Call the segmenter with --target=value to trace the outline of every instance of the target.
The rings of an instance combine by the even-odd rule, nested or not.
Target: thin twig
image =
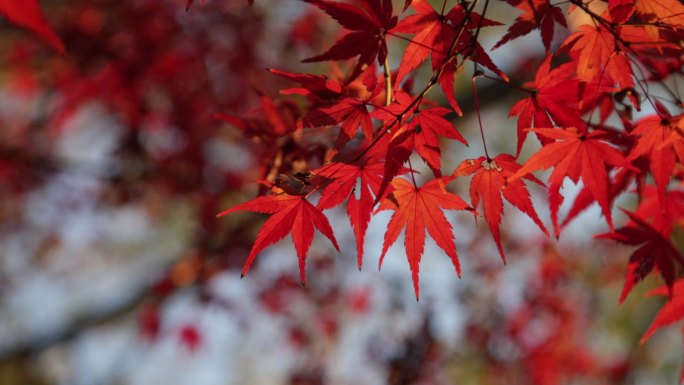
[[[390,58],[386,57],[384,63],[385,90],[386,91],[385,100],[385,106],[389,106],[391,104],[392,100],[392,85],[391,74],[389,64],[389,59]]]

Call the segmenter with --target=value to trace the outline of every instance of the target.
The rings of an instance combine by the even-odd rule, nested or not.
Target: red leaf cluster
[[[509,78],[496,65],[479,42],[481,29],[502,24],[487,17],[488,4],[478,9],[476,1],[438,7],[424,0],[408,1],[398,16],[388,0],[357,0],[348,2],[305,0],[332,18],[347,31],[325,52],[304,62],[354,60],[345,76],[338,66],[331,76],[269,70],[299,86],[281,90],[281,95],[303,95],[307,102],[290,123],[282,125],[266,114],[268,122],[224,117],[226,121],[268,142],[297,137],[304,130],[323,130],[338,139],[328,144],[325,165],[310,168],[303,183],[283,185],[277,177],[261,174],[276,195],[261,197],[222,213],[245,209],[271,213],[248,257],[244,272],[259,251],[292,231],[302,270],[313,231],[312,220],[329,239],[335,240],[321,212],[344,203],[355,235],[358,266],[362,265],[365,234],[376,208],[394,211],[387,230],[381,259],[405,227],[406,251],[418,295],[418,269],[427,230],[458,268],[452,230],[441,210],[468,208],[458,196],[446,190],[446,183],[471,174],[470,193],[473,210],[483,201],[483,212],[501,256],[505,260],[500,225],[503,212],[503,198],[531,218],[543,233],[548,235],[521,177],[545,186],[530,173],[553,167],[547,182],[552,224],[557,238],[564,226],[593,202],[598,203],[611,231],[601,237],[644,245],[632,258],[633,264],[660,253],[668,256],[656,265],[670,287],[675,279],[673,263],[681,263],[675,248],[668,242],[672,225],[665,233],[652,229],[651,224],[633,216],[629,226],[613,231],[613,204],[616,197],[628,189],[631,181],[639,183],[639,192],[646,190],[647,174],[653,174],[661,213],[665,213],[669,181],[678,177],[677,166],[682,160],[682,114],[668,112],[681,107],[681,102],[666,107],[647,91],[649,81],[667,87],[663,80],[681,73],[682,47],[672,42],[682,38],[680,6],[670,1],[610,1],[602,14],[583,1],[573,0],[568,8],[545,0],[510,0],[506,2],[521,12],[494,49],[538,29],[547,55],[537,68],[533,82],[510,86],[527,94],[510,108],[510,115],[517,117],[516,157],[504,153],[493,158],[487,153],[485,126],[480,119],[484,156],[464,161],[443,180],[443,140],[468,143],[450,120],[463,113],[454,93],[454,79],[463,72],[466,60],[474,63],[473,81],[475,108],[480,115],[475,79],[483,76],[509,84]],[[566,180],[584,184],[565,220],[561,222],[562,186]],[[568,27],[566,20],[571,12],[583,14],[588,21],[556,44],[556,26]],[[421,188],[413,181],[416,171],[410,160],[415,153],[435,175]],[[535,133],[542,145],[524,163],[518,159],[529,131]],[[392,69],[388,57],[393,39],[409,40],[398,65]],[[432,74],[422,89],[414,90],[415,75],[429,57]],[[427,95],[438,84],[452,108],[438,107]],[[629,274],[623,299],[633,285],[652,271],[648,264],[637,273]],[[653,114],[635,121],[631,110],[641,110],[644,99],[655,109]],[[295,223],[297,227],[277,228],[287,222]],[[308,203],[320,192],[319,204]],[[650,66],[656,61],[666,63],[666,67]],[[285,180],[302,179],[292,173]],[[607,122],[616,116],[620,125]],[[275,202],[291,202],[282,208]],[[397,178],[407,172],[411,178]],[[498,78],[485,74],[491,70]]]

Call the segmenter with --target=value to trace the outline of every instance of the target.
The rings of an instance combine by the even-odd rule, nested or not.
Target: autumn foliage
[[[298,87],[282,93],[305,95],[310,103],[290,129],[294,131],[322,127],[339,132],[337,141],[331,144],[321,168],[282,173],[299,186],[294,191],[263,175],[266,184],[271,184],[275,198],[262,197],[224,212],[220,216],[242,209],[271,213],[274,200],[285,201],[287,196],[302,196],[303,201],[281,208],[295,220],[291,229],[303,271],[306,252],[313,236],[311,223],[321,223],[323,234],[334,240],[321,211],[343,203],[350,197],[347,208],[357,239],[360,265],[365,228],[379,202],[379,209],[395,209],[385,237],[385,251],[406,225],[406,250],[418,293],[418,266],[422,254],[426,229],[459,269],[452,231],[443,216],[442,209],[476,209],[480,202],[501,255],[505,259],[498,232],[503,210],[502,197],[532,218],[542,232],[547,233],[531,202],[522,177],[544,185],[530,174],[536,170],[554,168],[547,182],[552,221],[556,237],[561,235],[557,212],[564,198],[560,191],[566,177],[576,184],[581,180],[589,199],[597,202],[612,230],[612,201],[617,194],[630,191],[626,183],[616,192],[614,172],[636,180],[640,192],[648,188],[647,175],[653,175],[661,205],[665,202],[677,155],[683,119],[646,91],[650,81],[666,86],[665,79],[678,73],[665,73],[648,65],[659,60],[674,69],[681,63],[682,8],[678,3],[609,1],[604,13],[598,14],[581,2],[573,2],[568,12],[586,12],[589,21],[551,52],[555,23],[566,26],[566,12],[546,1],[509,1],[523,12],[494,48],[539,28],[548,55],[538,69],[535,81],[519,89],[529,95],[513,106],[511,115],[518,116],[517,155],[531,131],[544,145],[521,165],[513,155],[502,154],[467,160],[445,180],[442,174],[439,136],[467,144],[457,129],[443,117],[450,110],[434,106],[426,96],[439,83],[456,114],[462,115],[457,101],[452,97],[454,76],[462,72],[465,62],[474,62],[474,79],[485,76],[488,69],[502,81],[509,82],[477,40],[481,28],[500,24],[476,9],[476,3],[462,3],[438,10],[426,1],[406,1],[403,12],[393,10],[391,1],[360,1],[356,3],[311,0],[311,4],[321,9],[347,30],[324,54],[303,60],[308,62],[356,59],[349,75],[338,80],[324,76],[271,71],[296,83]],[[660,241],[668,251],[650,250],[643,257],[657,261],[665,259],[658,267],[672,288],[676,263],[682,258],[665,237]],[[405,176],[416,171],[404,168],[414,153],[424,160],[437,179],[422,188],[414,180]],[[269,220],[260,234],[245,266],[245,273],[257,252],[288,234]],[[471,175],[471,208],[444,188],[454,178]],[[410,40],[394,73],[387,60],[388,43],[394,37]],[[429,56],[433,73],[426,85],[416,91],[412,81],[405,81]],[[655,113],[636,121],[631,118],[631,110],[641,111],[642,98]],[[629,212],[633,224],[619,232],[644,229],[652,226]],[[262,136],[287,133],[281,126],[263,127]],[[305,201],[318,191],[322,195],[317,210]],[[354,196],[355,180],[361,177],[361,200]],[[619,115],[619,127],[608,122],[611,115]],[[638,281],[652,269],[642,266]],[[646,157],[640,168],[629,162]],[[670,109],[681,109],[681,101],[675,100]],[[364,137],[350,144],[360,129]],[[263,110],[277,120],[278,110],[270,111]],[[609,235],[614,239],[628,243],[628,239]],[[625,288],[632,286],[636,278],[631,277]],[[409,8],[416,12],[399,17]],[[239,118],[220,116],[230,122]],[[668,211],[660,205],[660,216]],[[448,234],[435,231],[446,227]],[[372,168],[373,174],[360,174]]]
[[[205,117],[192,124],[227,124],[257,144],[260,165],[254,188],[259,196],[225,210],[217,196],[205,196],[205,221],[230,221],[239,210],[269,215],[256,235],[241,271],[244,277],[261,252],[290,234],[299,263],[301,283],[306,283],[306,261],[317,229],[335,249],[355,253],[359,269],[363,267],[366,233],[373,216],[390,211],[379,264],[401,235],[417,299],[420,292],[420,267],[428,234],[462,275],[458,252],[459,234],[473,231],[478,221],[485,221],[502,261],[507,262],[501,230],[505,201],[523,214],[542,237],[559,238],[568,224],[595,202],[609,230],[594,237],[635,247],[624,268],[625,279],[620,304],[647,276],[660,276],[665,286],[650,293],[669,297],[643,338],[644,342],[659,328],[684,319],[684,258],[674,238],[684,220],[684,194],[681,174],[684,163],[684,106],[680,91],[684,61],[684,6],[678,0],[619,0],[593,1],[505,0],[516,17],[492,48],[483,46],[482,35],[487,28],[503,25],[490,14],[491,1],[304,0],[319,19],[335,21],[338,34],[313,56],[300,58],[311,70],[298,74],[284,64],[259,75],[262,83],[283,85],[277,94],[263,87],[254,93],[256,103],[248,114],[219,111],[196,113],[202,107],[189,102],[185,114]],[[484,96],[477,91],[486,83],[499,83],[512,89],[517,98],[508,111],[516,123],[510,127],[507,152],[493,153],[487,123],[479,114]],[[31,32],[60,55],[66,47],[48,25],[36,1],[0,0],[0,13],[12,23]],[[518,73],[506,74],[490,56],[493,51],[537,30],[545,56],[535,61],[528,80]],[[445,167],[445,150],[469,146],[459,119],[473,113],[478,124],[481,155],[469,159],[452,150],[451,157],[459,160],[456,169]],[[356,245],[339,244],[326,212],[339,207],[347,214]],[[169,62],[184,62],[188,57],[171,57],[159,64],[162,84],[180,76]],[[529,192],[546,188],[550,218],[540,215]],[[445,213],[464,210],[473,218],[471,228],[452,226]],[[468,87],[474,109],[466,109],[454,89]],[[469,192],[461,198],[449,184],[467,179]],[[562,192],[569,182],[582,187],[576,197]],[[187,1],[188,13],[203,12],[200,4]],[[523,323],[528,315],[518,314],[511,324]],[[180,183],[170,188],[191,191],[191,186]],[[619,205],[615,202],[621,195],[633,198]],[[126,110],[128,102],[116,100],[122,109]],[[571,209],[561,216],[564,201]],[[102,77],[118,85],[105,71]],[[248,8],[253,1],[244,1],[240,8]],[[74,89],[87,90],[85,83]]]
[[[547,181],[554,236],[561,236],[558,213],[564,197],[560,191],[566,178],[585,187],[575,205],[597,202],[611,230],[613,202],[618,194],[633,192],[633,183],[620,183],[622,178],[636,181],[636,193],[646,202],[650,183],[654,183],[659,203],[646,216],[641,207],[628,212],[629,224],[599,237],[642,246],[631,257],[621,302],[635,284],[657,268],[672,294],[678,267],[684,260],[669,238],[678,218],[671,216],[667,201],[676,197],[675,169],[682,156],[682,102],[666,81],[681,72],[684,9],[679,2],[611,1],[600,15],[582,1],[572,1],[566,12],[587,14],[587,22],[552,51],[555,24],[567,26],[565,11],[547,1],[507,1],[523,12],[493,49],[539,28],[547,56],[538,68],[535,80],[518,88],[527,96],[511,107],[511,115],[518,117],[516,155],[486,153],[478,159],[468,159],[443,178],[439,137],[467,144],[461,134],[444,116],[452,112],[462,116],[458,101],[453,97],[454,77],[464,72],[464,63],[474,63],[473,90],[477,102],[475,78],[493,76],[503,82],[512,82],[491,59],[477,39],[481,29],[500,23],[486,17],[487,3],[476,9],[477,2],[463,2],[439,9],[425,1],[406,1],[403,10],[394,10],[390,0],[348,2],[306,1],[324,11],[346,30],[328,50],[303,62],[355,60],[347,75],[328,76],[270,71],[295,83],[299,87],[282,91],[284,95],[301,94],[309,103],[290,127],[291,135],[322,126],[339,137],[329,145],[320,168],[292,169],[281,165],[277,171],[289,180],[272,180],[261,174],[272,194],[222,212],[221,216],[241,209],[275,214],[263,227],[245,265],[244,274],[259,251],[291,232],[304,282],[306,251],[311,243],[314,225],[338,247],[322,211],[345,203],[357,240],[357,251],[361,268],[365,230],[373,214],[382,210],[394,210],[386,231],[382,257],[403,230],[406,236],[404,245],[418,296],[419,265],[423,253],[426,231],[451,259],[460,276],[453,231],[442,210],[478,210],[479,203],[504,262],[499,228],[503,211],[503,198],[530,217],[544,234],[549,235],[533,206],[523,178],[544,186],[531,172],[554,168]],[[471,207],[445,188],[454,178],[472,175],[470,191]],[[420,187],[416,182],[410,156],[416,153],[433,172],[435,179]],[[400,64],[393,69],[386,58],[393,39],[408,39]],[[529,132],[541,141],[542,147],[524,161],[517,160]],[[269,111],[263,106],[273,125],[263,127],[257,136],[288,133],[278,123],[278,109]],[[429,57],[432,73],[426,85],[416,86],[412,75]],[[453,110],[435,106],[427,94],[438,84]],[[648,92],[651,82],[662,86],[673,96],[669,107]],[[640,111],[644,102],[653,114],[633,120],[633,110]],[[317,208],[307,201],[320,193]],[[486,129],[481,122],[482,140],[486,142]],[[360,192],[355,192],[357,178],[361,179]],[[221,116],[229,122],[239,118]],[[293,202],[279,206],[274,202]]]

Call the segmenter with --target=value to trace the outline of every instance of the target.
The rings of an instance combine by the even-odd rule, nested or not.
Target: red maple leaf
[[[265,95],[259,95],[260,107],[254,110],[254,117],[247,118],[229,114],[214,113],[214,118],[224,121],[236,127],[247,137],[256,137],[270,144],[280,138],[293,132],[297,128],[295,123],[299,113],[296,105],[290,100],[277,101]]]
[[[645,1],[637,1],[635,5],[636,11],[649,22],[659,23],[664,22],[674,27],[684,28],[684,4],[677,0],[651,0]]]
[[[642,280],[656,267],[665,281],[671,296],[675,278],[675,263],[684,264],[684,259],[681,254],[669,239],[669,234],[652,226],[631,212],[623,210],[629,217],[631,221],[627,226],[617,229],[613,232],[596,235],[595,238],[611,239],[627,245],[641,246],[630,257],[626,279],[619,302],[622,303],[631,291],[635,284]]]
[[[325,215],[317,208],[307,201],[305,196],[281,194],[258,197],[248,202],[233,207],[218,214],[219,217],[243,210],[260,213],[273,214],[264,224],[259,232],[242,271],[243,276],[247,273],[251,264],[258,253],[291,233],[292,239],[299,258],[300,279],[303,284],[305,283],[305,260],[314,235],[314,227],[330,240],[335,248],[339,251],[339,247],[335,238],[331,227]]]
[[[377,58],[379,63],[384,63],[387,53],[387,47],[385,39],[385,33],[395,27],[397,23],[397,17],[392,15],[392,0],[360,0],[361,7],[339,2],[320,0],[302,0],[321,9],[345,28],[352,31],[339,39],[326,53],[303,60],[303,62],[311,62],[349,59],[359,56],[357,64],[352,77],[360,73],[364,65],[370,65]]]
[[[608,9],[612,20],[618,23],[623,23],[628,20],[635,10],[635,6],[636,0],[608,0],[609,5]]]
[[[579,81],[570,77],[574,70],[572,64],[568,63],[551,70],[551,62],[552,56],[548,55],[538,69],[533,83],[525,85],[532,88],[530,97],[520,100],[510,110],[509,116],[518,116],[516,157],[519,155],[528,132],[526,129],[533,127],[549,127],[553,125],[551,119],[559,126],[566,127],[582,127],[586,124],[582,121],[578,105],[579,95]]]
[[[424,0],[415,0],[411,6],[417,13],[401,20],[391,32],[414,34],[404,52],[397,74],[397,85],[409,73],[414,70],[431,55],[433,71],[440,67],[448,57],[449,51],[454,40],[458,39],[455,49],[465,56],[498,74],[503,79],[508,80],[507,76],[496,66],[479,43],[475,41],[469,29],[474,29],[479,26],[496,26],[501,24],[489,19],[483,19],[478,13],[466,11],[459,3],[445,13],[439,13],[428,3]],[[461,110],[453,95],[454,73],[457,69],[453,61],[443,71],[438,81],[448,101],[456,112],[461,116]],[[458,34],[459,29],[464,29],[462,33]]]
[[[340,124],[342,129],[340,133],[342,137],[337,143],[345,143],[354,137],[360,126],[367,141],[371,139],[373,132],[372,120],[368,108],[372,104],[368,101],[377,95],[379,88],[374,84],[367,84],[372,82],[371,78],[375,77],[374,71],[376,67],[372,66],[366,71],[367,77],[362,75],[364,82],[359,82],[343,84],[335,80],[319,75],[290,73],[272,69],[268,69],[271,73],[299,83],[303,87],[281,90],[280,94],[298,94],[309,97],[315,103],[301,121],[302,126],[310,128]],[[354,83],[362,83],[363,91],[351,86],[360,86]]]
[[[426,0],[417,0],[412,3],[412,7],[417,13],[402,19],[392,31],[394,33],[402,33],[415,34],[411,39],[405,51],[398,71],[397,80],[400,81],[407,74],[419,66],[427,57],[431,56],[433,70],[439,68],[447,57],[448,50],[454,39],[458,37],[462,45],[469,41],[468,33],[463,33],[462,37],[457,35],[457,27],[462,26],[469,29],[474,29],[480,26],[497,26],[501,23],[488,19],[482,19],[481,15],[471,11],[469,14],[459,3],[447,12],[438,12]],[[483,65],[498,73],[502,71],[483,63],[492,59],[481,57]],[[478,50],[477,55],[487,54]],[[479,62],[477,56],[474,61]]]
[[[642,199],[638,207],[635,212],[639,217],[647,220],[651,223],[653,227],[658,229],[664,234],[670,235],[676,226],[680,225],[680,218],[684,217],[684,192],[680,189],[673,189],[668,191],[663,202],[658,195],[657,188],[651,185],[646,185],[641,190],[641,195]]]
[[[512,175],[509,179],[509,183],[533,171],[555,167],[549,179],[549,197],[552,220],[556,236],[559,236],[558,217],[558,211],[563,199],[559,192],[565,177],[569,177],[575,184],[581,178],[599,204],[611,229],[613,228],[608,191],[608,174],[605,168],[609,165],[623,167],[636,171],[619,151],[604,142],[607,132],[599,130],[590,133],[586,133],[572,127],[564,130],[544,128],[529,130],[547,138],[557,140],[544,146],[527,161],[524,166]]]
[[[569,210],[566,216],[560,225],[561,230],[566,226],[583,211],[596,201],[590,189],[585,185],[580,192],[576,196],[572,206]],[[614,176],[612,181],[609,184],[608,199],[611,206],[616,197],[627,190],[635,178],[635,173],[630,169],[626,169],[622,168]]]
[[[509,28],[507,33],[500,39],[492,49],[495,49],[514,39],[525,35],[536,29],[540,29],[543,44],[548,52],[553,39],[555,22],[567,28],[567,24],[562,9],[550,4],[549,0],[505,0],[510,4],[523,12]]]
[[[0,15],[5,16],[8,20],[17,25],[30,31],[40,38],[53,49],[61,54],[65,54],[65,47],[61,40],[47,23],[42,13],[38,0],[0,0]]]
[[[670,296],[669,300],[659,310],[651,324],[640,340],[641,345],[646,343],[651,336],[662,327],[669,326],[676,322],[680,321],[684,316],[684,279],[680,279],[675,283],[673,288],[666,286],[662,286],[647,293],[645,297],[657,296]],[[680,370],[679,383],[684,383],[684,370]],[[681,330],[684,334],[684,329]]]
[[[675,149],[677,139],[681,140],[681,135],[677,130],[677,125],[684,115],[679,115],[678,117],[670,118],[661,118],[657,116],[651,116],[641,120],[630,134],[639,137],[636,144],[628,156],[628,160],[632,161],[640,157],[644,157],[648,159],[648,167],[654,179],[657,189],[659,201],[665,203],[666,189],[675,167],[675,163],[677,156]]]
[[[438,136],[444,137],[455,140],[467,145],[465,140],[451,123],[443,117],[451,111],[443,107],[417,108],[411,97],[405,93],[400,91],[395,94],[395,102],[389,106],[375,111],[373,115],[390,124],[394,125],[398,115],[404,117],[399,128],[377,145],[386,145],[386,155],[385,170],[379,193],[379,200],[383,197],[386,189],[393,178],[397,176],[405,163],[414,151],[427,163],[436,177],[441,177],[441,152]]]
[[[639,73],[639,75],[645,76],[647,80],[658,80],[668,77],[668,74],[682,73],[682,55],[684,48],[680,42],[684,32],[684,22],[677,30],[668,22],[677,18],[684,19],[684,17],[672,14],[668,21],[657,21],[652,24],[635,24],[623,25],[615,30],[620,42],[627,46],[625,50],[634,58],[638,60],[640,67],[647,70],[647,74]],[[679,4],[680,12],[684,12],[684,6]],[[641,1],[636,4],[649,3]],[[672,4],[673,9],[676,4]]]
[[[507,261],[501,243],[499,229],[502,215],[504,210],[502,196],[514,206],[529,216],[542,231],[548,236],[548,232],[536,213],[524,182],[518,179],[508,183],[506,179],[518,171],[521,167],[510,154],[501,154],[492,159],[482,157],[466,160],[460,164],[454,173],[455,177],[475,174],[472,179],[470,186],[471,204],[476,210],[481,199],[483,203],[485,219],[488,223],[500,254],[504,262]],[[543,183],[533,176],[528,175],[525,178],[543,186]]]
[[[324,210],[337,206],[348,198],[347,208],[347,214],[350,220],[356,240],[357,252],[357,261],[359,269],[361,269],[363,260],[363,250],[365,235],[372,215],[375,198],[381,183],[385,164],[376,157],[371,158],[365,158],[356,164],[333,162],[313,172],[318,176],[331,179],[321,191],[321,197],[317,205],[319,209]],[[357,190],[357,182],[361,183]]]
[[[671,288],[665,285],[646,293],[646,297],[659,296],[669,296],[669,299],[658,312],[651,324],[640,340],[641,344],[645,343],[659,328],[668,326],[684,318],[684,278],[680,278]]]
[[[271,73],[300,84],[303,88],[292,88],[279,91],[282,94],[297,94],[321,100],[333,100],[338,98],[344,94],[344,85],[338,81],[322,75],[318,75],[294,73],[287,72],[275,69],[266,69]]]
[[[625,52],[625,48],[615,37],[612,31],[608,30],[601,25],[582,25],[578,31],[569,36],[562,45],[560,49],[568,49],[574,60],[578,79],[588,83],[597,82],[606,76],[623,89],[629,89],[634,88],[633,73],[630,61]],[[605,17],[610,18],[606,12]]]
[[[390,146],[404,146],[415,151],[429,165],[436,177],[441,177],[441,154],[438,136],[456,140],[466,145],[466,141],[460,134],[452,124],[443,117],[451,111],[442,107],[433,107],[431,108],[417,110],[411,120],[395,132],[390,142]],[[401,160],[399,163],[403,164],[408,158]],[[410,156],[410,151],[405,153]]]
[[[457,195],[444,191],[444,186],[451,181],[454,177],[435,178],[419,188],[403,178],[395,178],[392,182],[393,191],[387,198],[382,201],[378,210],[394,210],[385,234],[382,252],[379,263],[380,267],[388,250],[396,241],[401,232],[405,227],[405,248],[412,275],[417,300],[419,295],[419,265],[424,249],[426,229],[437,245],[450,257],[458,275],[460,276],[460,264],[458,260],[452,227],[444,215],[441,209],[458,210],[470,210],[471,208]]]
[[[651,185],[644,185],[645,174],[636,174],[630,169],[622,168],[615,174],[609,186],[609,200],[611,204],[618,195],[626,191],[633,182],[637,183],[641,201],[635,213],[640,217],[651,221],[654,227],[662,230],[669,235],[679,219],[684,213],[684,192],[679,190],[670,190],[662,197],[658,187]],[[595,198],[591,195],[591,191],[585,186],[576,197],[571,208],[561,224],[561,229],[590,205],[595,202]],[[642,162],[637,159],[633,164],[638,168],[645,169],[646,167],[641,165]]]
[[[310,110],[302,120],[304,127],[317,127],[340,124],[342,130],[340,131],[341,139],[337,141],[343,143],[354,137],[360,126],[360,128],[366,140],[370,141],[373,135],[373,126],[367,102],[348,97],[336,102]]]
[[[414,70],[431,55],[433,56],[433,69],[439,68],[446,55],[449,45],[448,36],[452,36],[453,32],[449,33],[454,27],[448,23],[447,16],[437,13],[433,7],[424,0],[417,0],[410,5],[417,13],[400,20],[393,32],[398,33],[403,33],[414,34],[404,52],[397,74],[397,82],[399,82],[409,73]],[[453,8],[450,12],[454,12],[458,7]]]

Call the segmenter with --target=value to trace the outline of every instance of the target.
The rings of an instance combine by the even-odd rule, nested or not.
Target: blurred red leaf
[[[65,54],[65,48],[63,43],[46,21],[41,10],[38,0],[0,0],[0,14],[4,16],[10,21],[15,24],[30,31],[40,38],[53,49],[61,54]]]

